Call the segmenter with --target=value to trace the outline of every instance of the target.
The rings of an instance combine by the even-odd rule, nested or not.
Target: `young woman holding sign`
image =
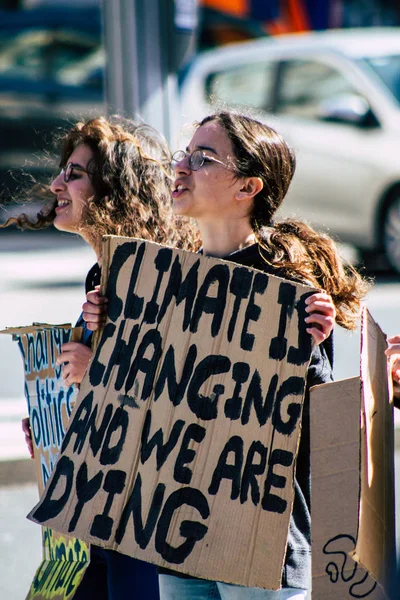
[[[321,346],[315,346],[307,376],[307,390],[303,412],[302,431],[295,476],[295,496],[282,582],[283,589],[276,592],[193,578],[163,570],[160,575],[161,600],[201,600],[211,599],[232,600],[305,598],[310,580],[310,500],[309,388],[313,385],[331,380],[332,342],[329,336],[334,320],[348,329],[354,328],[360,305],[360,300],[366,292],[366,285],[352,268],[345,272],[331,238],[315,232],[303,223],[292,221],[274,224],[272,220],[287,191],[295,169],[295,157],[284,141],[274,130],[248,117],[229,113],[221,113],[205,119],[200,123],[186,151],[174,153],[173,162],[176,177],[172,193],[174,213],[195,219],[199,227],[202,240],[201,253],[217,257],[326,290],[333,297],[334,307],[326,293],[314,294],[308,299],[308,331],[317,343],[324,342]],[[83,315],[90,329],[96,330],[104,321],[104,301],[95,291],[88,294]]]
[[[176,178],[173,191],[173,207],[175,214],[193,217],[199,226],[204,254],[220,257],[239,264],[257,268],[266,272],[324,289],[331,295],[337,311],[336,322],[348,328],[354,328],[361,297],[366,293],[366,285],[352,269],[346,274],[331,238],[315,232],[303,223],[291,220],[280,223],[273,223],[274,215],[284,198],[295,171],[295,156],[282,137],[266,125],[246,116],[223,112],[204,119],[199,125],[186,151],[178,151],[173,157]],[[237,599],[304,598],[310,581],[310,505],[309,388],[313,385],[331,380],[332,346],[326,343],[314,349],[307,377],[307,388],[303,413],[301,440],[295,471],[295,495],[282,580],[282,590],[276,592],[180,577],[175,574],[161,574],[160,579],[161,600],[205,598]],[[324,307],[324,297],[317,297],[309,303],[309,311]],[[318,323],[318,319],[314,316],[307,319]]]
[[[118,118],[109,120],[98,118],[74,126],[63,138],[60,160],[61,171],[51,184],[50,189],[42,191],[50,195],[49,203],[39,214],[33,222],[25,215],[11,219],[4,225],[15,225],[23,229],[40,229],[52,223],[57,229],[80,235],[95,250],[97,262],[86,277],[86,292],[92,290],[100,281],[102,236],[107,234],[136,237],[191,250],[196,244],[196,235],[192,234],[188,223],[182,229],[182,220],[174,217],[171,210],[170,185],[172,175],[170,151],[163,137],[151,127]],[[113,551],[92,546],[90,564],[74,596],[75,600],[117,600],[136,599],[157,600],[159,596],[157,571],[154,566]],[[85,330],[84,343],[65,343],[57,362],[64,365],[62,372],[65,382],[69,385],[81,383],[91,357],[91,332]],[[33,456],[32,438],[28,419],[24,419],[23,428],[30,452]],[[81,318],[76,325],[81,326],[85,323]]]
[[[351,268],[346,274],[331,238],[315,232],[303,223],[291,220],[280,223],[273,223],[274,215],[284,198],[295,171],[295,156],[280,135],[266,125],[246,116],[223,112],[204,119],[199,125],[186,151],[178,151],[172,156],[176,177],[173,190],[173,207],[175,214],[194,218],[198,224],[203,244],[203,253],[262,270],[266,272],[324,289],[331,295],[337,311],[336,322],[348,328],[354,328],[361,298],[366,292],[366,285]],[[309,388],[313,385],[331,380],[332,346],[326,343],[314,349],[307,377],[307,389],[303,413],[301,441],[295,471],[295,495],[282,582],[282,590],[276,592],[187,578],[165,573],[160,575],[160,591],[162,600],[205,598],[237,599],[304,598],[310,581],[310,505]],[[314,295],[309,304],[309,311],[325,308],[325,299]],[[305,320],[318,322],[317,314]],[[324,332],[320,332],[320,339],[324,339]]]

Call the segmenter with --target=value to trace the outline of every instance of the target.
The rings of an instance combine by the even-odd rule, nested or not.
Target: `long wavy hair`
[[[172,175],[170,150],[164,137],[149,125],[114,116],[109,119],[100,117],[76,124],[58,140],[61,147],[59,167],[64,168],[74,150],[82,144],[91,149],[93,156],[88,165],[89,176],[95,191],[94,196],[88,199],[77,233],[81,233],[94,249],[99,252],[103,235],[115,235],[139,238],[175,247],[193,250],[199,247],[199,235],[192,221],[172,215],[171,186]],[[49,186],[35,186],[31,197],[41,197],[44,201],[43,207],[34,220],[25,214],[9,219],[3,226],[15,225],[22,229],[41,229],[53,223],[56,216],[57,201]]]
[[[331,295],[337,312],[336,322],[347,329],[355,329],[360,312],[361,301],[368,291],[369,283],[350,265],[344,263],[332,238],[325,234],[316,231],[304,222],[292,219],[273,222],[275,214],[284,199],[295,172],[296,162],[294,153],[279,133],[270,127],[249,116],[228,111],[221,111],[205,118],[196,126],[200,127],[210,122],[217,122],[227,134],[232,143],[234,155],[234,169],[237,177],[260,177],[263,183],[263,189],[255,196],[250,216],[250,221],[262,257],[271,266],[284,273],[285,277],[308,283],[314,287],[323,289]]]

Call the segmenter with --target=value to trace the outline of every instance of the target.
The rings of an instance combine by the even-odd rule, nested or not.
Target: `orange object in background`
[[[265,21],[263,26],[266,32],[271,35],[277,35],[294,32],[310,31],[310,22],[306,7],[303,0],[280,0],[279,5],[279,17],[270,21]],[[251,0],[201,0],[201,5],[205,8],[212,9],[222,13],[242,19],[252,18]],[[233,40],[232,39],[232,34],[227,35],[228,41],[234,41],[236,35],[233,31]],[[219,43],[226,43],[218,34]],[[239,36],[236,41],[238,41],[243,36]]]
[[[247,41],[253,39],[253,36],[245,30],[241,30],[237,28],[226,26],[219,27],[215,27],[213,30],[213,38],[217,46],[218,45],[222,45],[235,43],[243,41]]]
[[[265,27],[265,30],[268,35],[281,35],[285,34],[290,33],[290,29],[286,23],[280,20],[279,21],[275,21],[267,22],[264,27]]]
[[[306,10],[302,0],[284,0],[280,2],[281,10],[280,18],[275,20],[266,22],[265,27],[266,32],[270,35],[278,35],[301,32],[310,30],[310,25]]]
[[[249,12],[248,7],[248,0],[202,0],[201,4],[203,7],[213,9],[226,13],[240,17],[244,17],[248,15]]]
[[[302,0],[286,0],[285,5],[287,13],[287,17],[290,23],[290,27],[292,32],[306,31],[310,29],[310,25],[307,16],[306,10],[303,4]]]

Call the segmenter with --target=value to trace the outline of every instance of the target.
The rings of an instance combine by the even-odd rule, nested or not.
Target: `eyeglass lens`
[[[198,170],[204,163],[204,155],[202,151],[200,150],[196,150],[190,155],[189,162],[190,167],[194,170]]]
[[[191,154],[181,150],[174,153],[172,159],[172,163],[174,167],[175,165],[181,161],[186,157],[188,157],[189,167],[193,170],[198,170],[204,163],[204,154],[202,150],[196,150]]]
[[[68,163],[64,169],[63,168],[64,174],[64,179],[65,183],[68,183],[71,177],[72,169],[72,163]]]

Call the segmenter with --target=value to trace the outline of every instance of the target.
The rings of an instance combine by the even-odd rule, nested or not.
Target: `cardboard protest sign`
[[[311,498],[312,548],[312,600],[326,600],[360,598],[379,600],[386,598],[395,575],[395,542],[393,466],[393,416],[388,394],[388,383],[384,336],[367,311],[362,322],[362,349],[361,376],[311,388],[310,408],[312,494]],[[362,484],[372,467],[381,487],[379,506],[376,502],[373,516],[362,509],[371,496],[371,489],[366,490]],[[372,403],[373,410],[368,410],[371,419],[380,423],[385,422],[385,427],[374,437],[368,457],[366,450],[365,406]],[[367,545],[362,544],[358,565],[352,557],[360,535]],[[374,389],[373,400],[367,398],[367,389]],[[364,523],[359,528],[359,516]]]
[[[30,421],[34,451],[36,473],[40,495],[43,491],[57,459],[77,395],[76,386],[65,386],[61,377],[61,366],[57,366],[55,362],[63,343],[80,340],[81,329],[72,329],[70,325],[54,325],[38,324],[28,327],[9,328],[0,332],[12,335],[18,343],[23,359],[25,378],[25,395],[27,402],[27,411]],[[70,600],[73,596],[88,564],[89,550],[87,544],[69,536],[58,534],[45,526],[42,531],[43,549],[43,560],[36,572],[26,600]]]
[[[108,317],[103,334],[81,388],[58,461],[39,504],[31,511],[29,518],[56,530],[174,570],[206,578],[273,589],[280,588],[293,496],[293,477],[299,434],[306,372],[311,352],[311,339],[305,330],[305,299],[314,290],[242,266],[133,239],[106,238],[102,254],[108,274]]]
[[[387,347],[386,337],[366,310],[363,316],[363,330],[361,356],[361,374],[363,385],[361,452],[362,467],[361,472],[361,486],[360,513],[357,543],[354,556],[382,586],[386,591],[392,586],[396,559],[395,532],[394,520],[395,510],[394,481],[394,420],[391,387],[388,382],[388,364],[384,352]]]
[[[314,387],[311,391],[311,461],[312,483],[311,487],[312,565],[312,600],[330,600],[365,597],[369,600],[384,599],[382,590],[363,568],[350,557],[350,553],[354,550],[357,536],[360,493],[360,427],[361,405],[361,385],[360,376],[354,378]]]

